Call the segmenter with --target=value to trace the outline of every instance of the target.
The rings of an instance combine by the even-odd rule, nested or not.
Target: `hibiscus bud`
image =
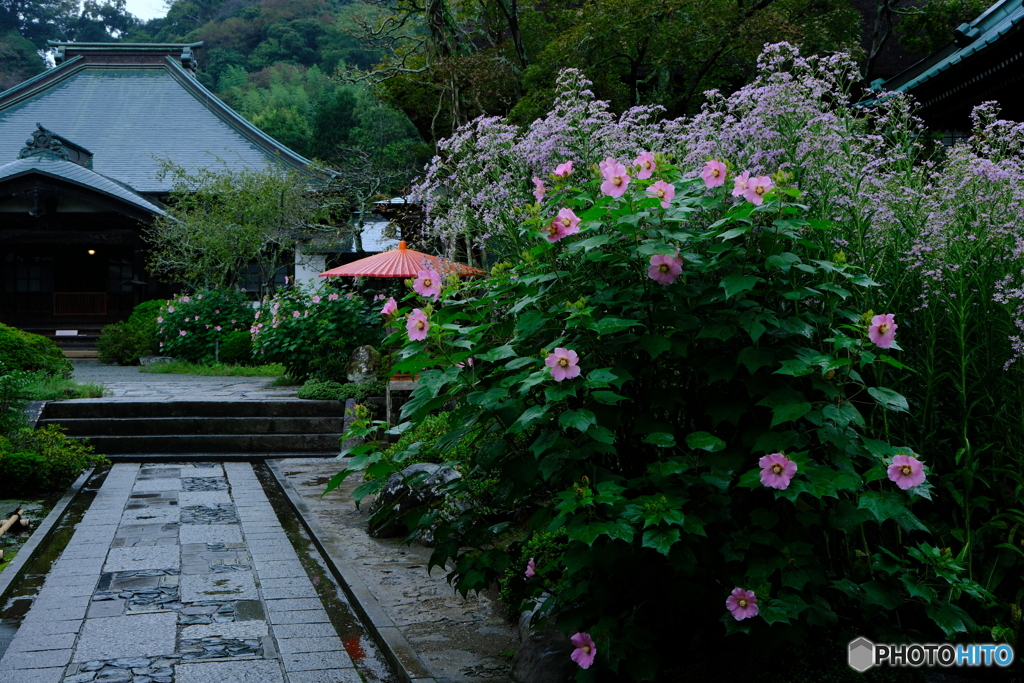
[[[844,251],[841,250],[833,255],[833,260],[837,263],[846,263],[847,261],[846,256]]]

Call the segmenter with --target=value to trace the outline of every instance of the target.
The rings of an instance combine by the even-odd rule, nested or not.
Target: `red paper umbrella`
[[[421,270],[434,270],[443,275],[456,274],[460,276],[483,275],[484,271],[439,257],[408,249],[405,241],[400,241],[398,249],[370,256],[321,273],[319,277],[333,277],[340,276],[363,277],[415,278]]]

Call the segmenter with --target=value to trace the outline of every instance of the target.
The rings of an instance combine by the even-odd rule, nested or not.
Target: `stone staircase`
[[[340,450],[339,438],[343,430],[344,403],[336,401],[281,400],[241,401],[147,401],[84,399],[47,403],[37,425],[60,424],[69,436],[89,439],[96,452],[118,461],[151,461],[191,459],[242,460],[289,457],[334,457]]]

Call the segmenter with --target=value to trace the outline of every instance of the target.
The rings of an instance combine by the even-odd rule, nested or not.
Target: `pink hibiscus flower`
[[[750,177],[749,171],[745,171],[734,179],[734,187],[732,193],[734,197],[742,196],[746,190]]]
[[[660,180],[648,187],[647,191],[647,195],[661,199],[661,206],[668,209],[675,194],[675,186]]]
[[[426,339],[429,328],[429,323],[423,311],[419,309],[414,309],[407,319],[406,328],[407,326],[408,336],[411,341],[420,341]]]
[[[786,489],[798,470],[798,465],[781,453],[773,453],[759,459],[758,465],[762,468],[760,475],[761,483],[765,486],[782,490]]]
[[[605,180],[600,187],[601,191],[606,195],[617,198],[622,196],[625,192],[630,182],[630,178],[627,174],[625,166],[610,157],[602,163],[601,171]]]
[[[163,317],[158,317],[157,320],[158,323],[163,323],[164,321]]]
[[[546,190],[542,181],[537,177],[533,177],[532,180],[534,182],[535,186],[533,193],[538,203],[543,201],[546,193]]]
[[[724,184],[727,174],[727,167],[723,162],[716,160],[709,160],[705,166],[701,174],[707,188],[711,188],[718,187]]]
[[[886,349],[890,348],[894,341],[895,334],[898,327],[895,323],[894,314],[882,314],[873,317],[868,330],[868,334],[870,341],[880,348]]]
[[[298,318],[300,317],[300,313],[298,310],[294,310],[296,311],[293,311],[293,318]]]
[[[743,195],[746,200],[756,205],[761,205],[763,202],[763,196],[769,191],[775,187],[770,177],[766,176],[751,178],[746,183]]]
[[[550,368],[553,377],[556,382],[574,378],[580,375],[581,371],[578,365],[579,356],[575,351],[560,347],[557,347],[547,358],[545,362],[546,366]]]
[[[524,573],[527,578],[531,578],[536,575],[535,568],[535,561],[533,557],[528,561],[526,569]]]
[[[573,163],[571,160],[569,161],[558,165],[555,170],[554,175],[558,177],[563,178],[567,177],[573,173]]]
[[[887,469],[889,479],[895,483],[900,489],[905,490],[920,485],[925,481],[926,476],[923,470],[923,464],[916,458],[912,456],[902,455],[893,456],[892,464]]]
[[[182,302],[186,303],[190,302],[190,298],[187,296],[183,296],[181,299]]]
[[[649,152],[642,152],[633,163],[640,169],[637,175],[637,179],[649,179],[656,169],[656,166],[653,154]]]
[[[733,617],[738,621],[747,618],[757,616],[759,612],[756,595],[753,591],[749,591],[736,587],[726,601],[727,609],[731,612]]]
[[[564,208],[559,211],[557,216],[548,224],[546,239],[550,242],[554,243],[572,234],[578,233],[580,220],[571,209]]]
[[[440,275],[434,270],[420,270],[413,284],[413,289],[422,296],[427,297],[431,297],[435,301],[438,299],[441,291]]]
[[[397,311],[397,304],[396,300],[392,297],[390,297],[381,310],[381,314],[385,316],[391,315]]]
[[[338,300],[339,296],[337,293],[331,293],[328,297],[328,301],[333,301]]]
[[[175,310],[173,306],[171,306],[167,308],[168,313],[173,313]]]
[[[321,301],[321,297],[319,295],[316,295],[312,296],[312,302],[316,304],[317,304]]]
[[[587,669],[592,665],[596,657],[597,648],[589,634],[583,633],[577,633],[569,639],[576,648],[571,654],[571,659],[583,669]]]
[[[187,334],[188,333],[184,330],[179,330],[179,335],[182,336],[186,336]]]
[[[683,260],[677,256],[663,255],[658,254],[651,257],[648,272],[649,277],[663,285],[671,285],[679,276],[682,270]]]
[[[222,331],[222,327],[220,326],[215,326],[215,330],[219,332],[220,331]]]

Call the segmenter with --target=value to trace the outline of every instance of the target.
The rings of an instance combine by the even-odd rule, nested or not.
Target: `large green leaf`
[[[578,409],[576,410],[570,409],[564,411],[559,417],[559,424],[566,429],[573,428],[585,433],[592,425],[596,424],[596,418],[593,412],[585,409]]]
[[[645,531],[643,535],[642,546],[653,549],[668,557],[673,545],[679,541],[680,537],[680,529],[673,527],[668,529],[649,529]]]
[[[898,412],[909,412],[909,407],[906,398],[900,394],[890,389],[879,387],[870,387],[867,392],[882,406],[890,410]]]
[[[707,432],[694,432],[686,436],[685,442],[687,446],[692,449],[700,449],[712,452],[716,452],[725,448],[726,444],[723,440]]]
[[[721,280],[720,285],[725,290],[727,299],[740,293],[751,290],[757,285],[761,278],[755,276],[745,275],[741,272],[733,272],[726,276]]]
[[[894,520],[907,531],[930,531],[906,506],[907,498],[899,493],[888,491],[865,491],[860,497],[858,507],[869,511],[880,524],[890,519]]]

